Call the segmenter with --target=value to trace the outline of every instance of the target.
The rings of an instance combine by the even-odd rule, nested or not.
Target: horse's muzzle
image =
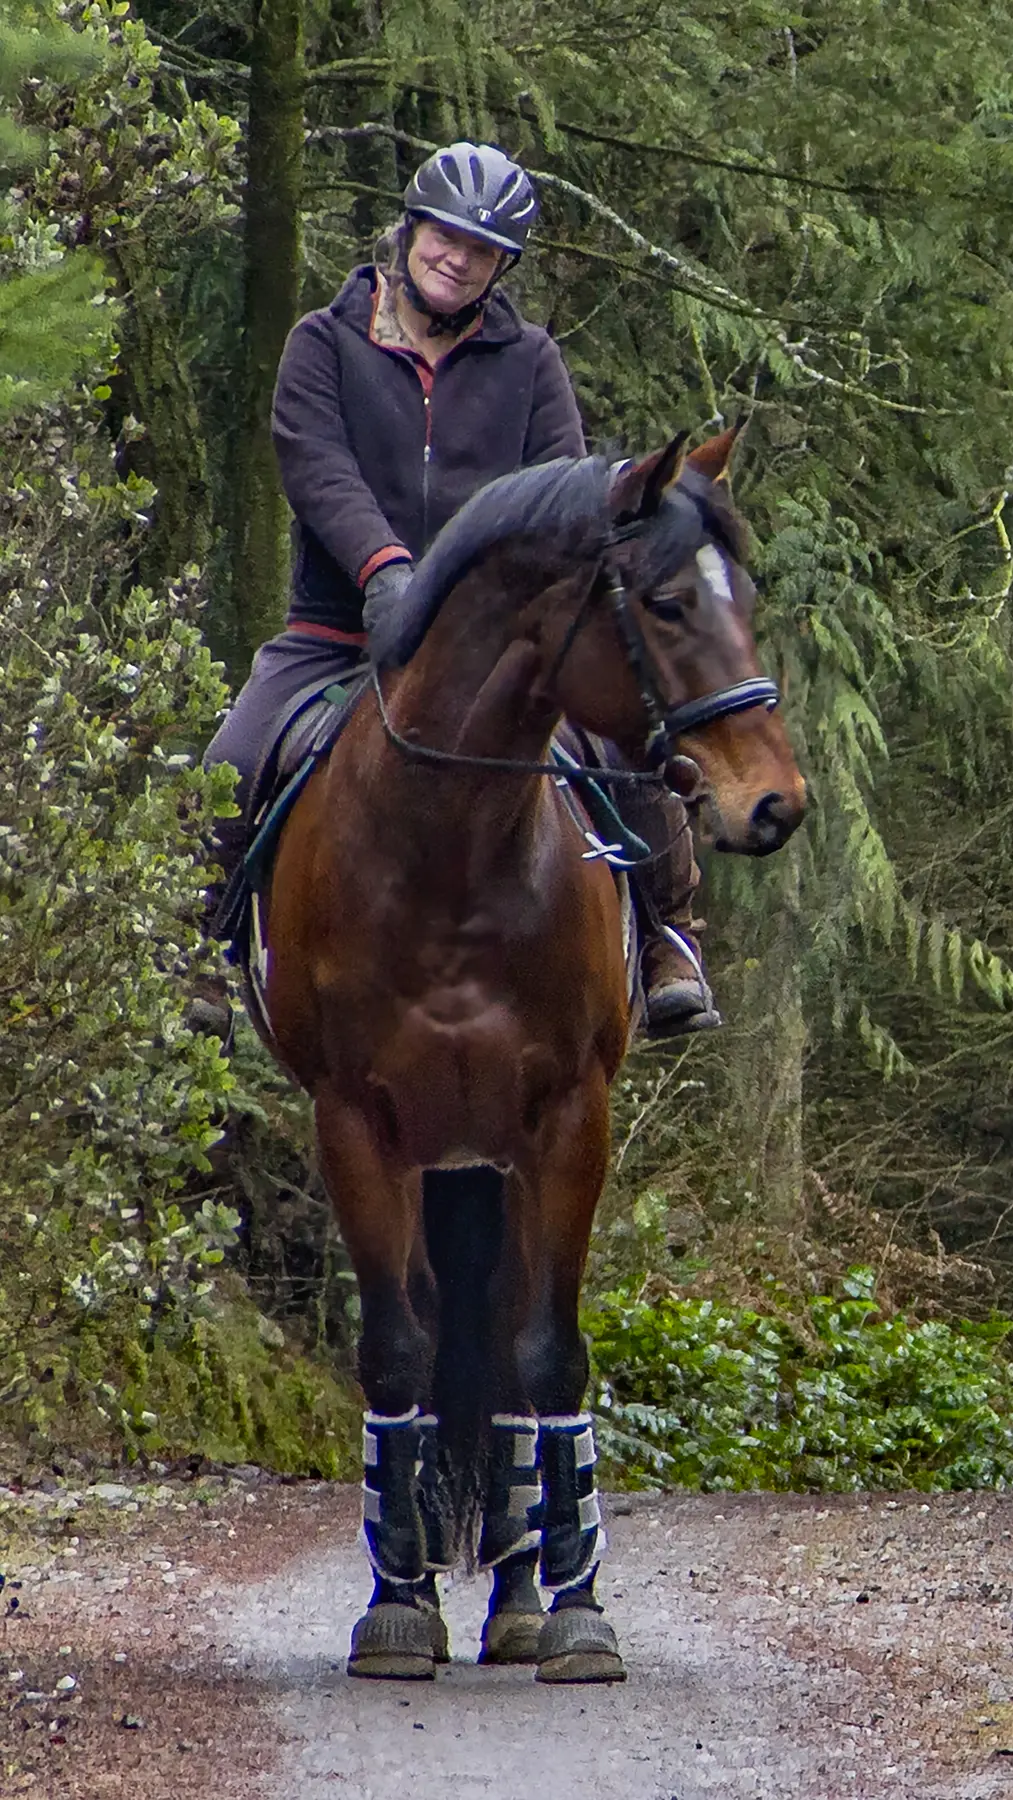
[[[801,795],[787,795],[777,792],[769,792],[756,802],[741,832],[733,833],[724,828],[716,832],[714,842],[717,850],[759,857],[769,855],[782,847],[801,823],[805,810],[804,789]]]

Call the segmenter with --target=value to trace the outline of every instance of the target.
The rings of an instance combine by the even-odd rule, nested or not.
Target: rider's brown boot
[[[646,1027],[651,1036],[673,1036],[714,1028],[722,1023],[704,974],[696,932],[702,922],[693,920],[693,899],[700,880],[686,808],[676,794],[662,788],[645,788],[631,784],[618,787],[614,798],[625,823],[647,843],[653,855],[635,868],[634,877],[641,903],[639,910],[645,938],[641,968],[646,1005]]]
[[[653,1037],[684,1035],[718,1027],[722,1022],[705,977],[696,940],[685,926],[665,925],[645,943],[642,964],[647,1029]]]

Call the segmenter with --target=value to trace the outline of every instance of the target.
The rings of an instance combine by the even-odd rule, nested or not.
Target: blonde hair
[[[402,214],[400,218],[383,228],[374,246],[374,262],[389,279],[396,279],[403,271],[415,223],[407,214]]]

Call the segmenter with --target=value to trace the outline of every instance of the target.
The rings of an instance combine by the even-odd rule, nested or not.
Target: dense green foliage
[[[12,108],[23,82],[49,76],[63,79],[96,73],[101,66],[101,47],[76,33],[33,0],[5,0],[0,9],[0,420],[58,391],[65,382],[86,370],[103,337],[103,323],[96,309],[104,298],[103,272],[99,260],[81,249],[69,255],[60,241],[59,228],[47,221],[26,219],[3,192],[7,185],[31,170],[44,153],[44,141],[14,118]]]
[[[173,132],[157,177],[138,155],[156,123],[138,66],[155,58],[138,29],[110,25],[126,8],[89,9],[81,54],[62,60],[76,71],[73,106],[65,108],[62,89],[36,81],[30,106],[37,129],[48,105],[61,111],[63,154],[46,161],[39,129],[30,145],[35,172],[13,196],[0,280],[0,346],[21,372],[6,390],[13,418],[0,426],[0,933],[5,974],[0,999],[0,1383],[6,1431],[39,1447],[69,1441],[151,1454],[207,1453],[305,1472],[339,1473],[348,1432],[346,1390],[293,1356],[278,1356],[278,1332],[232,1293],[226,1306],[210,1277],[234,1243],[239,1214],[207,1181],[233,1081],[217,1042],[185,1026],[189,981],[215,958],[198,931],[214,816],[232,808],[229,772],[205,773],[196,759],[228,692],[201,633],[200,571],[191,563],[151,588],[137,582],[157,491],[128,465],[146,427],[126,414],[115,446],[107,426],[122,310],[94,305],[97,263],[86,255],[64,258],[50,203],[61,183],[107,209],[93,221],[108,241],[118,223],[130,233],[180,227],[210,205],[184,196],[210,174],[201,130]],[[115,139],[105,130],[99,162],[99,84],[119,77],[123,117]],[[70,400],[60,393],[86,360],[95,388]],[[73,265],[74,280],[41,286],[32,269]],[[57,63],[26,41],[25,70]],[[46,352],[25,362],[29,329]],[[88,303],[87,332],[79,331],[76,303]]]
[[[361,1419],[360,1403],[352,1382],[286,1348],[281,1328],[257,1312],[234,1282],[226,1281],[213,1301],[195,1304],[192,1286],[185,1306],[158,1309],[147,1319],[124,1307],[117,1318],[95,1313],[69,1333],[56,1353],[51,1377],[22,1413],[32,1423],[31,1445],[103,1456],[123,1446],[132,1459],[205,1457],[222,1462],[256,1462],[283,1473],[348,1480],[357,1474]],[[8,1429],[25,1436],[16,1412],[9,1416]]]
[[[597,1375],[598,1436],[603,1451],[618,1478],[639,1485],[671,1484],[696,1490],[753,1489],[820,1491],[913,1488],[933,1491],[1008,1485],[1013,1477],[1013,1372],[1003,1348],[1010,1322],[958,1326],[878,1316],[871,1270],[852,1270],[842,1298],[817,1297],[799,1314],[729,1307],[706,1300],[663,1298],[652,1303],[625,1292],[604,1295],[587,1317]]]
[[[186,1215],[177,1204],[193,1171],[205,1168],[230,1080],[216,1043],[184,1030],[179,972],[197,952],[196,911],[208,861],[202,847],[214,809],[230,804],[231,779],[195,768],[191,747],[221,703],[223,688],[195,621],[192,582],[185,578],[158,596],[123,581],[146,490],[116,480],[108,448],[86,411],[49,411],[7,432],[0,502],[6,599],[0,631],[0,930],[4,967],[0,1069],[0,1387],[41,1419],[69,1381],[108,1411],[117,1393],[78,1352],[96,1318],[145,1334],[160,1316],[209,1292],[204,1274],[232,1238],[236,1215],[213,1199]]]
[[[304,1119],[252,1070],[239,1104],[215,1049],[181,1024],[212,813],[226,797],[194,764],[225,694],[206,642],[241,675],[253,638],[284,604],[281,511],[263,433],[273,362],[291,309],[324,302],[395,212],[405,177],[426,147],[462,133],[491,137],[539,172],[545,211],[512,289],[531,317],[550,321],[572,369],[591,438],[635,448],[748,411],[735,491],[754,532],[766,659],[779,678],[814,800],[808,830],[768,867],[708,859],[709,955],[727,1030],[681,1057],[640,1053],[618,1093],[618,1166],[591,1268],[606,1291],[632,1271],[717,1289],[736,1226],[773,1228],[811,1311],[767,1320],[693,1300],[617,1301],[593,1316],[600,1363],[613,1387],[612,1425],[675,1457],[680,1480],[720,1479],[812,1481],[1005,1479],[1005,1363],[991,1336],[825,1309],[807,1243],[816,1191],[889,1246],[915,1245],[903,1302],[916,1314],[949,1250],[987,1262],[1007,1309],[1013,910],[1009,463],[1013,344],[1009,234],[1013,123],[1005,11],[995,0],[714,5],[563,0],[486,5],[218,0],[183,20],[169,0],[0,0],[0,828],[0,920],[5,952],[0,1271],[0,1384],[41,1426],[85,1336],[116,1372],[86,1379],[83,1394],[136,1449],[177,1348],[182,1389],[202,1331],[226,1333],[206,1285],[240,1209],[253,1276],[288,1263],[265,1245],[267,1212],[310,1190]],[[235,1357],[222,1350],[228,1420],[204,1418],[214,1442],[254,1443]],[[315,1338],[344,1343],[343,1283],[320,1269]],[[667,1369],[676,1342],[696,1385],[689,1424]],[[230,1172],[207,1155],[226,1124],[238,1149]],[[953,1442],[948,1400],[976,1411]],[[917,1368],[924,1396],[905,1401],[904,1371]],[[641,1473],[663,1466],[633,1445]]]

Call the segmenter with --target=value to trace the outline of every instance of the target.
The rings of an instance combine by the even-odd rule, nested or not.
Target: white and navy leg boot
[[[495,1414],[492,1419],[485,1506],[479,1549],[479,1566],[492,1571],[493,1581],[489,1610],[483,1627],[480,1663],[532,1663],[537,1661],[537,1645],[544,1617],[535,1579],[540,1544],[541,1486],[538,1464],[538,1421],[530,1416]]]
[[[385,1679],[433,1679],[434,1667],[432,1612],[422,1593],[426,1572],[425,1533],[417,1495],[419,1467],[419,1422],[418,1407],[401,1416],[390,1416],[369,1412],[364,1415],[363,1541],[374,1572],[374,1590],[368,1609],[353,1629],[348,1674]]]
[[[626,1679],[614,1631],[595,1598],[594,1587],[598,1567],[606,1546],[595,1480],[596,1457],[591,1418],[585,1414],[540,1418],[539,1451],[543,1490],[541,1581],[555,1596],[539,1639],[537,1680],[556,1682],[609,1682]]]

